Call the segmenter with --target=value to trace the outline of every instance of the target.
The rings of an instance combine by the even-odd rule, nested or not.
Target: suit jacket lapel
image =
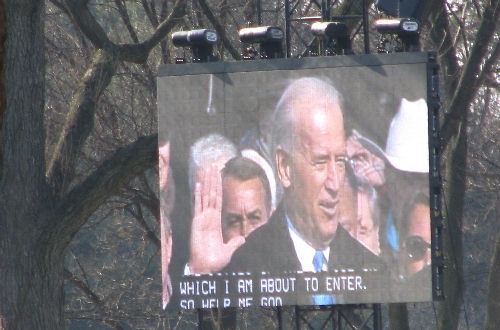
[[[285,270],[297,270],[302,269],[296,253],[293,243],[289,234],[285,213],[283,205],[281,205],[270,220],[271,221],[269,230],[273,233],[273,242],[271,242],[273,249],[273,261],[275,264],[276,269]]]

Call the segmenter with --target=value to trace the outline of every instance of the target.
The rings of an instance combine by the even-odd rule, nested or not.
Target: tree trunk
[[[54,329],[63,328],[63,285],[62,274],[63,256],[62,252],[51,249],[52,244],[40,238],[49,223],[52,202],[45,181],[45,164],[44,153],[45,139],[43,118],[45,66],[44,55],[44,26],[42,18],[44,14],[44,1],[8,0],[6,4],[7,32],[4,74],[6,85],[6,103],[1,134],[1,149],[3,154],[2,169],[3,173],[0,186],[0,328],[9,329]]]
[[[462,230],[463,203],[465,192],[465,178],[467,149],[466,118],[465,118],[457,138],[450,144],[451,152],[446,162],[446,176],[443,203],[444,225],[442,239],[445,258],[444,277],[444,286],[445,300],[439,304],[437,329],[457,329],[460,311],[463,301],[463,263]]]
[[[38,244],[31,244],[24,239],[17,237],[12,237],[9,241],[2,237],[2,248],[9,255],[2,258],[2,286],[0,294],[2,303],[1,307],[2,327],[6,329],[64,329],[63,309],[64,302],[62,269],[63,261],[63,256],[46,256],[49,254],[44,243]]]
[[[497,329],[500,322],[500,281],[496,280],[500,271],[500,235],[499,235],[496,242],[494,254],[491,263],[489,274],[489,280],[486,317],[485,325],[485,329],[490,330]],[[500,211],[500,200],[497,198],[497,205],[496,209]]]
[[[6,32],[6,25],[5,2],[4,0],[0,0],[0,181],[2,177],[2,159],[1,142],[2,128],[5,104],[5,77],[3,73],[4,71],[5,62],[6,54],[5,50]]]

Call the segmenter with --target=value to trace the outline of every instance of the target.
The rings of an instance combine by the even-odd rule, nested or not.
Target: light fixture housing
[[[218,36],[216,31],[211,29],[195,29],[197,30],[181,31],[177,31],[172,34],[172,42],[174,46],[181,47],[190,47],[192,51],[193,57],[193,62],[205,62],[216,61],[217,57],[213,55],[213,47],[218,41]]]
[[[375,20],[374,25],[377,31],[382,34],[396,34],[400,35],[405,34],[415,34],[419,32],[419,24],[417,20],[409,18],[383,18]]]
[[[251,43],[274,42],[280,42],[283,40],[284,36],[283,30],[279,27],[275,26],[260,26],[256,27],[251,27],[240,29],[239,32],[240,41],[244,43]]]
[[[284,55],[282,47],[282,42],[284,38],[283,30],[279,27],[275,26],[259,26],[255,27],[251,27],[245,28],[239,30],[239,36],[241,42],[250,44],[259,43],[260,45],[260,57],[264,59],[280,58],[285,56]]]
[[[374,25],[378,33],[380,33],[382,36],[387,35],[394,35],[401,40],[402,44],[402,51],[405,52],[420,51],[419,32],[420,28],[419,24],[417,20],[412,18],[382,18],[375,20]]]
[[[202,46],[207,46],[216,44],[218,40],[218,36],[216,31],[211,29],[195,29],[197,30],[183,31],[177,31],[172,34],[172,41],[175,46],[179,47]]]
[[[346,24],[341,22],[329,21],[323,21],[321,22],[316,22],[311,25],[311,30],[312,34],[319,38],[323,39],[322,48],[325,49],[324,55],[331,54],[331,55],[352,54],[352,49],[350,37],[348,29]]]
[[[311,31],[313,35],[318,36],[325,36],[331,38],[342,38],[349,37],[348,31],[345,23],[337,22],[316,22],[311,25]]]

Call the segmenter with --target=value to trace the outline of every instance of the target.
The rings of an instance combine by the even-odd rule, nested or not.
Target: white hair
[[[273,113],[272,120],[274,127],[272,134],[272,151],[274,155],[278,146],[280,146],[286,151],[290,152],[293,139],[294,128],[293,107],[294,101],[303,100],[312,103],[318,100],[325,100],[339,105],[342,110],[343,106],[343,100],[341,95],[327,78],[305,77],[291,81],[280,98]]]
[[[194,193],[194,186],[196,182],[196,175],[197,171],[200,167],[204,168],[214,163],[222,160],[224,164],[232,158],[238,156],[238,151],[234,143],[232,143],[227,137],[214,133],[202,137],[193,144],[190,149],[188,174],[191,193]]]

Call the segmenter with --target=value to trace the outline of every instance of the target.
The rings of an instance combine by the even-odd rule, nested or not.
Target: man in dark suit
[[[345,183],[346,165],[347,160],[341,95],[329,82],[315,78],[302,78],[292,82],[285,91],[277,104],[274,114],[273,148],[275,157],[275,167],[284,191],[283,199],[277,210],[266,224],[249,236],[245,244],[235,252],[227,269],[229,271],[275,272],[292,271],[308,271],[313,272],[332,271],[336,268],[356,266],[361,267],[383,267],[379,259],[350,236],[339,224],[340,217],[339,194]]]

